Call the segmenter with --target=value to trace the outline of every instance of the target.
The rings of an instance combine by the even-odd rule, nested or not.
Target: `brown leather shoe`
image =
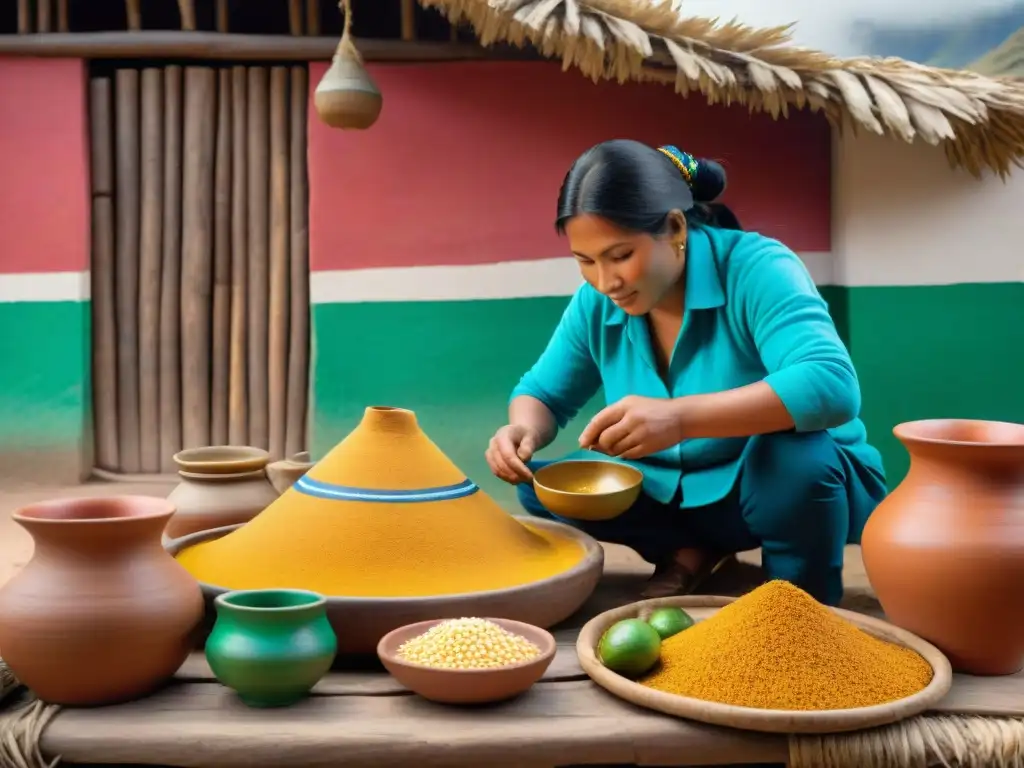
[[[642,599],[648,599],[691,594],[704,582],[729,561],[736,559],[734,554],[727,555],[711,555],[706,559],[706,564],[696,571],[692,572],[672,559],[656,567],[655,571],[647,583],[642,593]]]

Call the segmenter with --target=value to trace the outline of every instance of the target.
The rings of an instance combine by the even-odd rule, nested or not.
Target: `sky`
[[[1015,4],[1016,0],[675,0],[687,15],[719,17],[724,21],[734,18],[755,26],[772,26],[797,22],[792,34],[797,44],[822,50],[836,55],[847,56],[862,54],[850,30],[856,21],[870,19],[896,24],[904,21],[919,25],[925,21],[948,22],[979,11],[1004,9]]]

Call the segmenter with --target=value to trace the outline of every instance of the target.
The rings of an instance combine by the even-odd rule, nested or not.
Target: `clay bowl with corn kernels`
[[[377,654],[387,671],[402,685],[424,698],[438,703],[470,705],[503,701],[524,693],[543,676],[553,660],[557,649],[556,641],[552,634],[541,628],[518,621],[496,618],[483,619],[532,644],[539,651],[521,661],[512,661],[505,665],[479,668],[438,667],[405,659],[400,649],[408,641],[418,638],[447,620],[429,620],[400,627],[383,636],[377,645]]]

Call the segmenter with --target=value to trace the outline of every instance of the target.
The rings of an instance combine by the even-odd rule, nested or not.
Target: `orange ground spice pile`
[[[753,708],[791,710],[829,710],[865,707],[905,698],[925,688],[934,676],[930,664],[915,651],[878,639],[850,623],[789,582],[770,581],[720,610],[713,616],[663,641],[659,666],[638,682],[653,689],[714,702]]]

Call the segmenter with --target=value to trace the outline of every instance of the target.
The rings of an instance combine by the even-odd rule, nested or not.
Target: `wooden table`
[[[527,768],[579,764],[625,764],[681,766],[786,762],[786,737],[737,732],[694,724],[642,710],[617,700],[584,680],[542,682],[518,700],[493,707],[466,709],[434,705],[414,695],[319,695],[286,710],[252,710],[236,702],[230,692],[213,683],[184,683],[136,704],[92,710],[62,711],[44,732],[43,753],[74,763],[140,763],[195,767],[292,766],[488,766]]]
[[[615,698],[589,681],[577,663],[574,645],[579,628],[592,615],[635,599],[651,568],[627,549],[609,546],[603,584],[580,613],[555,631],[560,649],[545,678],[524,695],[504,704],[470,708],[436,705],[408,692],[383,671],[332,672],[315,689],[312,698],[287,709],[256,710],[239,703],[232,692],[215,682],[201,654],[194,654],[168,689],[140,701],[112,707],[62,710],[43,733],[42,752],[79,765],[128,763],[205,768],[273,766],[453,766],[534,768],[542,766],[639,764],[668,766],[785,763],[788,743],[783,736],[740,732],[688,722],[645,710]],[[722,591],[735,592],[739,585],[721,585]]]
[[[287,709],[259,710],[243,706],[232,693],[215,682],[202,654],[194,654],[181,669],[174,684],[149,698],[121,706],[60,711],[43,733],[42,754],[76,764],[140,764],[191,767],[328,766],[454,766],[531,768],[576,765],[630,765],[695,766],[787,763],[788,737],[712,727],[667,716],[623,702],[590,682],[578,665],[574,645],[580,626],[595,613],[635,600],[651,568],[626,549],[607,547],[606,574],[597,592],[577,616],[554,630],[560,648],[544,679],[517,700],[486,707],[462,708],[433,704],[413,695],[380,669],[333,672],[320,682],[309,699]],[[937,710],[959,713],[1024,716],[1024,675],[998,679],[961,679]],[[740,595],[760,579],[760,570],[742,566],[720,574],[701,591]],[[873,613],[871,597],[857,588],[848,591],[846,605]]]

